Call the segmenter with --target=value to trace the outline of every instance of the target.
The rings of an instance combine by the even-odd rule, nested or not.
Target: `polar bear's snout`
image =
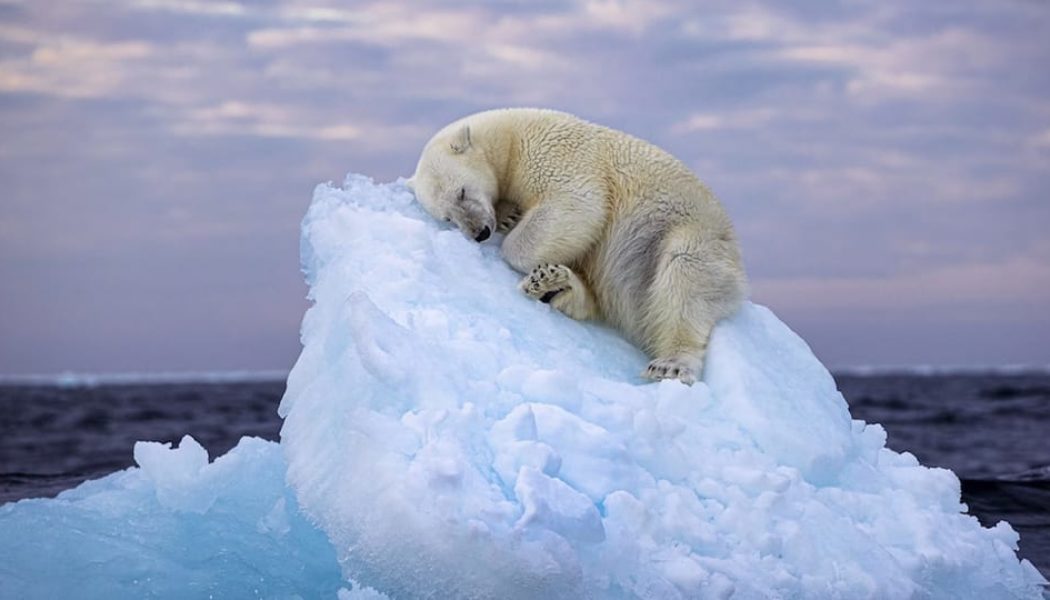
[[[465,236],[479,243],[483,242],[490,237],[495,228],[495,217],[494,210],[486,206],[484,202],[469,200],[452,210],[451,219],[460,229]]]

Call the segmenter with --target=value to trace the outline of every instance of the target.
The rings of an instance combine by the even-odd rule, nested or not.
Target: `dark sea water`
[[[888,444],[893,450],[913,452],[924,465],[950,468],[962,479],[963,500],[986,527],[1006,519],[1021,535],[1021,553],[1050,578],[1050,374],[975,375],[836,375],[854,418],[882,424],[888,432]],[[275,412],[284,390],[284,381],[248,381],[232,383],[0,384],[0,503],[31,497],[52,496],[81,482],[132,466],[132,445],[139,440],[177,442],[185,433],[194,436],[215,458],[233,447],[242,435],[253,435],[276,441],[281,423]]]

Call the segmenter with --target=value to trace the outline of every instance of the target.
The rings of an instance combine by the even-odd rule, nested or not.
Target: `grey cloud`
[[[781,312],[834,364],[922,362],[1050,362],[1048,346],[1030,335],[961,352],[958,339],[979,340],[998,323],[1015,334],[1024,320],[1047,330],[1041,307],[1050,292],[993,278],[996,271],[1042,282],[1040,273],[1017,266],[1050,259],[1044,239],[1050,131],[1045,8],[1037,4],[773,3],[610,2],[377,3],[115,1],[0,4],[0,280],[19,283],[0,297],[0,371],[285,368],[293,358],[304,290],[297,269],[297,227],[313,185],[355,171],[388,180],[412,170],[420,147],[438,126],[474,110],[511,105],[541,105],[568,110],[652,140],[686,161],[714,188],[735,216],[759,299]],[[957,298],[927,293],[923,281],[950,281]],[[980,292],[982,282],[1002,288],[1000,301]]]

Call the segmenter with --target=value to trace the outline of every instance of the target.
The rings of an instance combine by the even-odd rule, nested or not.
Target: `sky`
[[[562,109],[651,141],[681,158],[716,192],[736,223],[755,300],[772,308],[832,367],[1050,366],[1050,4],[1034,0],[775,2],[615,1],[571,2],[257,2],[170,0],[0,1],[0,374],[286,370],[298,357],[298,325],[308,304],[298,258],[298,229],[315,185],[361,172],[383,182],[410,175],[423,145],[441,125],[476,111],[507,105]]]

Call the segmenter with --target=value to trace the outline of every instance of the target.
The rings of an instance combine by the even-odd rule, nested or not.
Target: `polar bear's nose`
[[[475,242],[476,241],[480,243],[488,239],[491,235],[491,231],[489,227],[485,226],[478,234],[475,238]]]

